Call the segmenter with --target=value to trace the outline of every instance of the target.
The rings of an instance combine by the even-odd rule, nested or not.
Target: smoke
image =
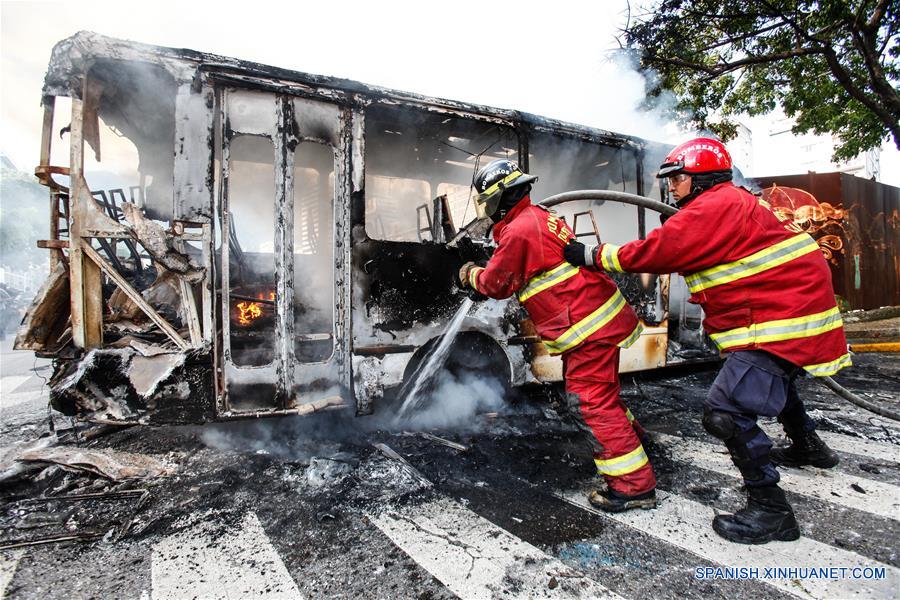
[[[613,45],[611,23],[606,31],[598,31],[596,36],[566,42],[574,48],[564,54],[556,48],[546,48],[526,56],[521,65],[523,72],[520,86],[506,86],[508,80],[500,77],[498,82],[490,82],[474,97],[456,95],[451,97],[507,108],[511,108],[565,121],[656,141],[665,141],[678,133],[669,115],[675,104],[674,95],[665,92],[648,103],[647,92],[656,76],[653,72],[640,70],[636,55],[630,52],[610,49]]]
[[[355,426],[359,420],[347,411],[336,411],[308,417],[288,417],[212,424],[201,427],[198,432],[202,442],[209,447],[219,450],[272,455],[281,459],[297,462],[304,462],[315,456],[333,456],[340,453],[347,443],[362,443],[364,431]]]
[[[395,412],[399,405],[386,402],[375,415],[358,417],[350,410],[327,412],[304,417],[288,417],[205,425],[198,430],[201,441],[208,446],[219,450],[272,455],[282,459],[297,462],[304,462],[315,456],[332,456],[346,449],[346,445],[369,445],[369,439],[383,432],[403,433],[429,430],[447,433],[469,433],[480,430],[489,422],[481,416],[485,413],[509,414],[513,408],[506,400],[506,388],[499,380],[481,372],[464,372],[460,373],[444,370],[438,373],[417,410],[408,418],[398,421]]]
[[[488,412],[502,412],[507,406],[504,397],[505,389],[497,379],[486,377],[482,374],[464,373],[458,376],[448,371],[441,371],[431,393],[420,409],[402,422],[402,428],[409,430],[442,429],[458,429],[469,430],[476,429],[482,424],[478,419],[478,414]]]

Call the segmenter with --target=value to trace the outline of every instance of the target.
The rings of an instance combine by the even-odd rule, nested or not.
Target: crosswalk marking
[[[604,513],[589,506],[586,489],[557,492],[557,496],[574,505],[672,544],[708,561],[725,566],[755,568],[762,574],[766,567],[809,567],[884,568],[886,577],[882,580],[842,579],[760,579],[765,583],[790,594],[805,598],[895,598],[895,592],[900,584],[900,569],[864,557],[854,553],[803,537],[794,542],[771,542],[764,545],[750,546],[731,543],[715,534],[710,523],[717,512],[712,508],[677,495],[658,491],[661,505],[653,510],[634,510],[618,514]]]
[[[11,376],[3,376],[0,380],[0,398],[5,399],[8,395],[13,393],[16,389],[28,380],[32,376],[9,375]]]
[[[13,549],[11,550],[0,551],[0,599],[6,598],[6,590],[16,571],[19,561],[25,553],[25,549]]]
[[[839,471],[812,468],[796,469],[778,467],[782,475],[780,486],[785,490],[892,519],[900,520],[900,488],[894,485],[854,476]],[[724,447],[665,434],[653,434],[658,441],[665,443],[673,459],[692,464],[702,468],[732,477],[740,477]],[[859,492],[851,486],[855,486],[865,491]]]
[[[392,511],[368,515],[369,519],[400,548],[453,592],[465,599],[554,597],[558,598],[622,598],[603,586],[453,501],[445,498],[439,498],[421,505],[405,507]]]
[[[810,416],[815,420],[824,420],[835,421],[839,417],[839,421],[848,421],[852,423],[857,423],[862,425],[875,426],[889,430],[892,434],[896,435],[900,434],[900,423],[853,406],[848,403],[843,403],[839,412],[827,411],[812,409],[808,411]]]
[[[47,393],[40,390],[35,391],[21,392],[14,392],[9,394],[3,395],[0,401],[0,409],[4,410],[8,410],[13,407],[25,404],[33,403],[37,402],[44,403],[48,397]]]
[[[238,598],[298,599],[302,597],[295,583],[254,513],[250,512],[245,515],[238,528],[229,528],[221,522],[206,521],[169,536],[153,546],[151,566],[152,598],[158,600],[193,598],[232,600]]]
[[[900,463],[900,446],[884,442],[877,442],[832,432],[817,430],[819,437],[831,448],[836,451],[863,456],[871,459],[889,462]],[[777,423],[760,423],[760,427],[773,439],[784,435],[781,425]]]

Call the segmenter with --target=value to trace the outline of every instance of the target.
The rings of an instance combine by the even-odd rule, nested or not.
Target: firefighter
[[[605,511],[618,512],[634,508],[653,508],[656,504],[654,473],[638,436],[644,432],[619,397],[618,365],[620,349],[631,345],[643,330],[635,314],[611,279],[598,271],[578,268],[564,261],[563,248],[575,237],[562,218],[532,203],[529,194],[536,177],[522,172],[514,161],[494,160],[477,172],[474,182],[478,202],[494,223],[493,235],[498,247],[484,268],[468,262],[459,271],[460,284],[485,296],[501,299],[516,295],[529,314],[549,353],[562,356],[565,375],[568,407],[579,428],[588,434],[597,470],[606,480],[606,487],[589,493],[589,503]]]
[[[705,331],[727,357],[712,386],[704,405],[703,427],[712,435],[723,440],[747,487],[747,506],[732,515],[717,515],[713,521],[714,531],[730,541],[748,544],[796,540],[801,535],[792,509],[778,485],[779,475],[772,462],[791,466],[810,465],[826,468],[836,465],[839,458],[819,439],[794,386],[800,373],[826,377],[851,364],[840,317],[833,293],[830,271],[815,240],[756,196],[732,183],[732,161],[724,145],[715,139],[697,138],[677,146],[666,158],[656,177],[667,179],[669,190],[680,210],[644,239],[619,246],[607,243],[590,248],[573,240],[564,252],[569,263],[615,272],[683,273],[693,301],[703,306]],[[758,416],[777,416],[792,444],[788,448],[772,451],[772,442],[756,424]]]

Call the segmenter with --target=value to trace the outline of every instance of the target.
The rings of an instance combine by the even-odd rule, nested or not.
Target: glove
[[[458,277],[458,282],[461,288],[464,289],[470,287],[469,280],[469,271],[477,265],[474,262],[470,261],[462,265],[459,270]]]
[[[564,256],[567,262],[576,266],[583,266],[594,267],[594,258],[596,246],[587,246],[572,238],[564,248]]]
[[[490,299],[484,295],[472,288],[468,288],[464,291],[468,298],[475,302],[480,302]]]

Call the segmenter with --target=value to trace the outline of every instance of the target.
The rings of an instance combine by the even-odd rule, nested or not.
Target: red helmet
[[[680,173],[695,174],[722,171],[730,171],[732,167],[732,160],[724,145],[720,141],[710,138],[695,138],[677,146],[667,155],[657,174],[658,179]]]

